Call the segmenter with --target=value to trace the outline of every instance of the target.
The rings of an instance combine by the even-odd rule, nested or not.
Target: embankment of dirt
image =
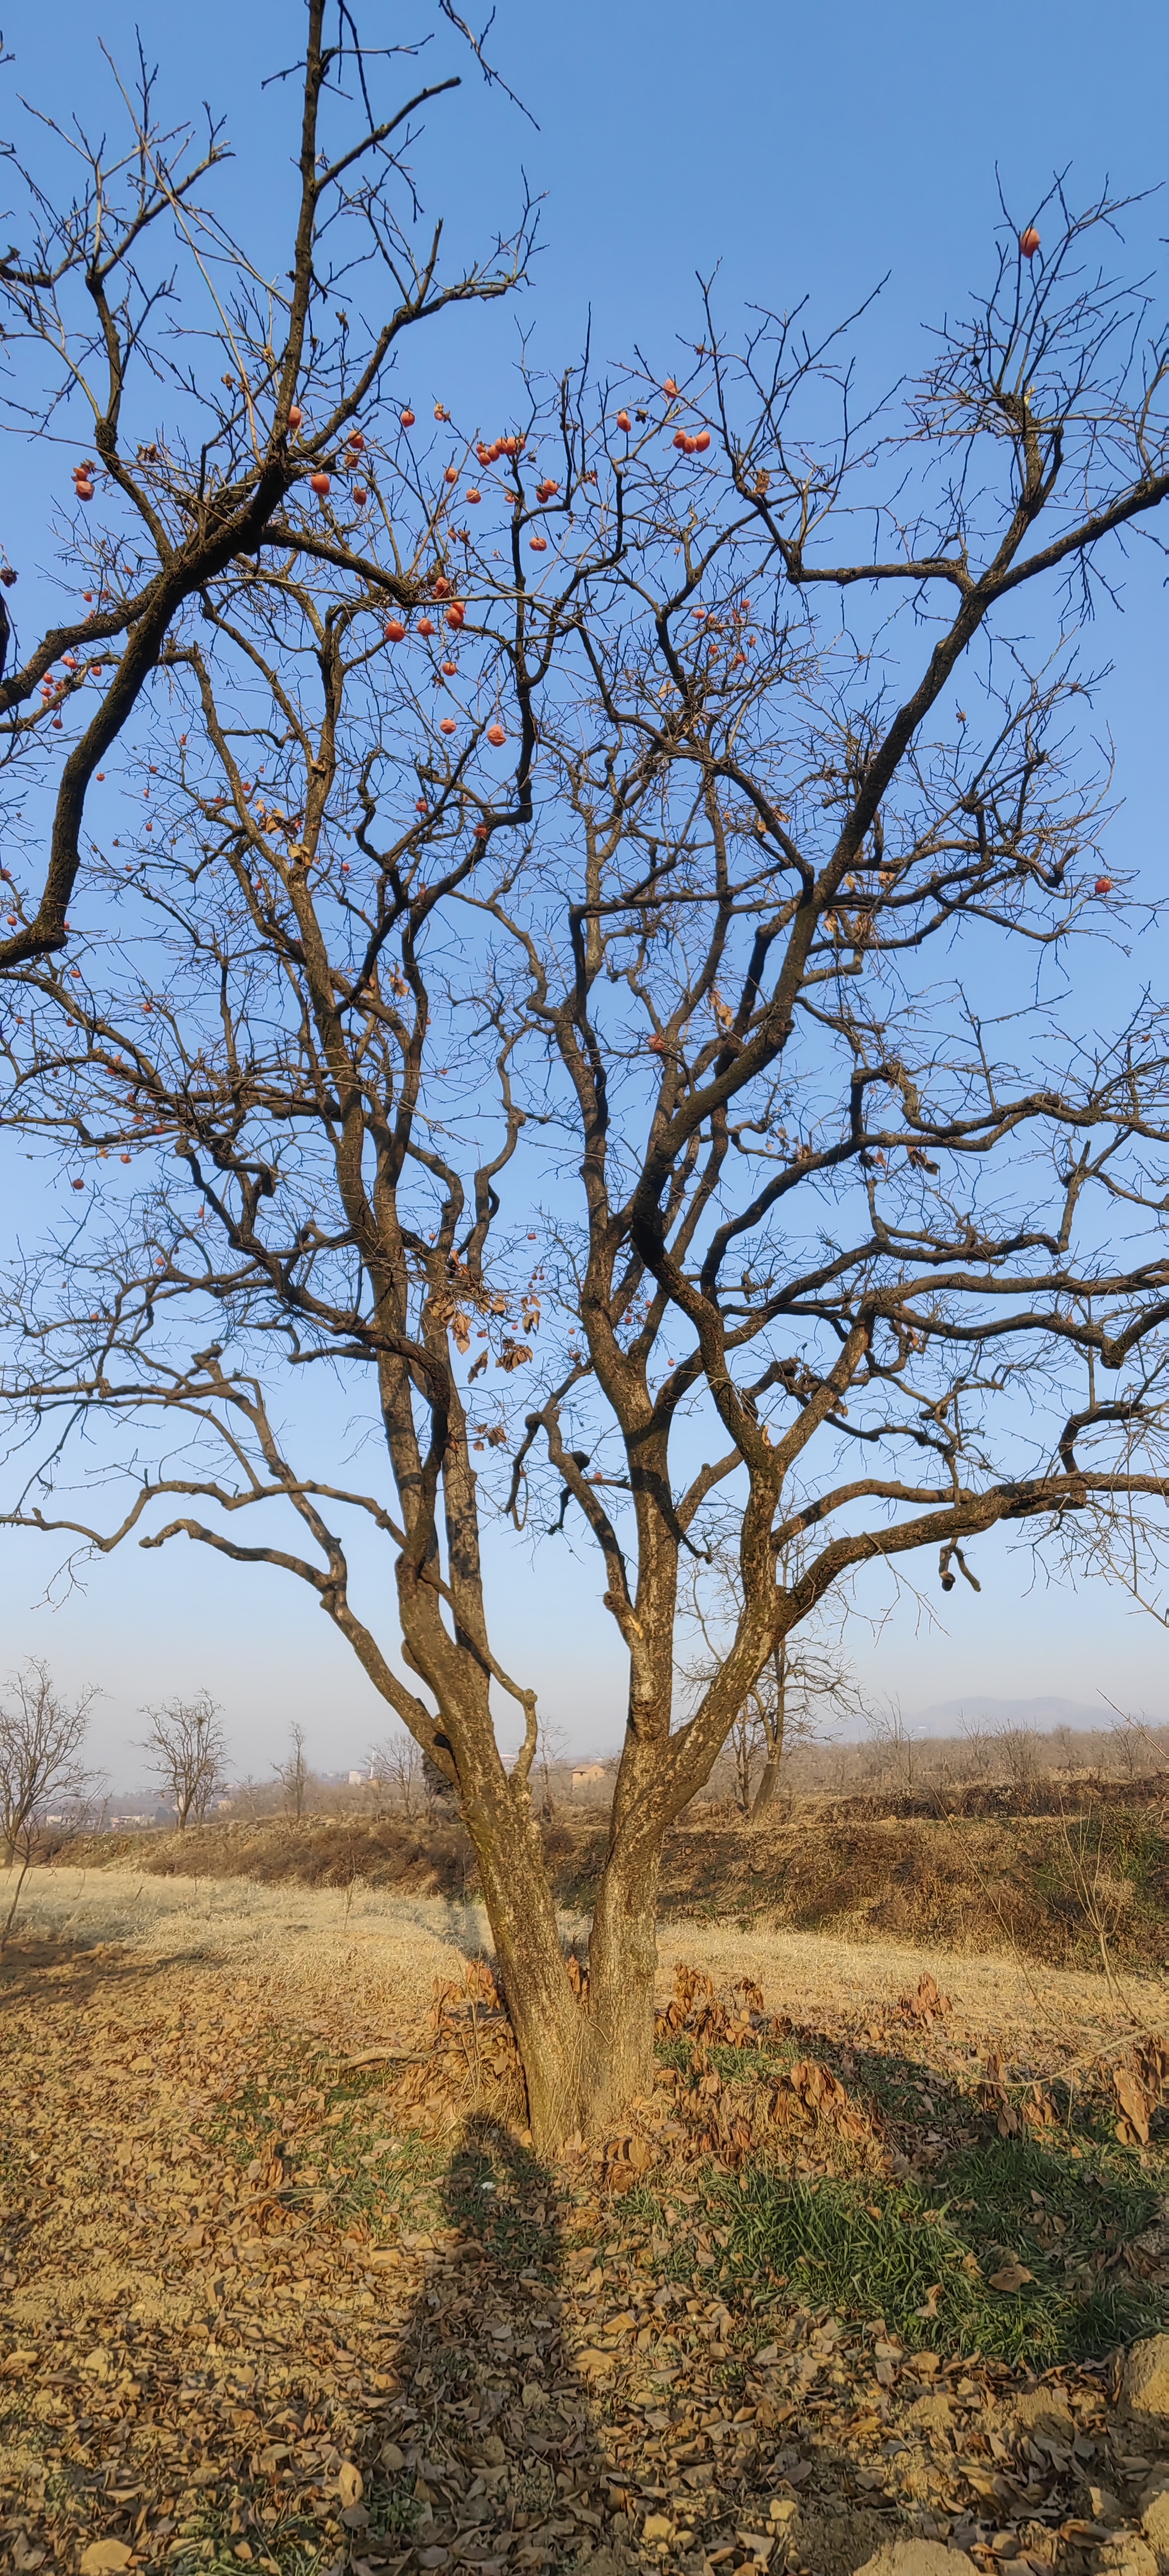
[[[1010,1948],[1053,1964],[1099,1966],[1104,1959],[1156,1967],[1169,1957],[1169,1828],[1149,1809],[1105,1803],[1078,1816],[856,1817],[829,1806],[754,1827],[710,1810],[678,1825],[667,1844],[661,1888],[661,1914],[761,1929],[770,1927],[990,1953]],[[475,1856],[468,1838],[456,1823],[314,1818],[215,1823],[187,1832],[105,1836],[69,1853],[69,1864],[108,1865],[188,1878],[244,1878],[259,1884],[392,1890],[395,1894],[466,1899],[479,1893]],[[546,1848],[561,1906],[588,1912],[606,1849],[604,1824],[565,1820],[545,1827]]]

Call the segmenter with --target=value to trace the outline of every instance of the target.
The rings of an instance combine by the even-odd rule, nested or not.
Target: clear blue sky
[[[445,213],[453,252],[508,222],[518,201],[521,165],[544,204],[542,253],[522,307],[463,320],[428,343],[413,389],[489,418],[505,396],[521,327],[537,360],[554,369],[576,356],[590,314],[595,354],[621,359],[637,340],[664,373],[695,316],[695,273],[720,269],[719,298],[731,322],[752,301],[787,307],[808,293],[821,320],[851,307],[890,273],[864,341],[874,386],[923,361],[923,329],[987,275],[997,211],[996,165],[1021,220],[1069,163],[1072,194],[1156,186],[1166,174],[1164,109],[1169,42],[1164,7],[1142,0],[1114,20],[1077,0],[1038,0],[1027,10],[988,0],[976,11],[841,0],[831,13],[745,0],[732,12],[686,0],[594,0],[589,11],[501,0],[491,47],[540,130],[470,75],[455,102],[435,112],[418,162],[428,207]],[[93,1677],[106,1691],[98,1748],[118,1778],[133,1774],[134,1709],[145,1698],[205,1683],[223,1699],[241,1766],[262,1770],[297,1715],[319,1762],[356,1760],[381,1711],[321,1615],[274,1575],[244,1577],[190,1549],[144,1558],[133,1551],[93,1571],[88,1592],[53,1613],[35,1606],[50,1566],[41,1546],[0,1537],[4,1665],[29,1649],[47,1653],[64,1680]],[[969,1690],[1003,1696],[1057,1691],[1090,1703],[1098,1688],[1154,1715],[1169,1714],[1162,1632],[1101,1590],[1027,1592],[1030,1564],[998,1540],[983,1549],[984,1594],[931,1595],[940,1625],[928,1629],[906,1602],[860,1661],[873,1691],[897,1692],[908,1710]],[[239,148],[227,189],[235,228],[268,257],[295,89],[260,91],[263,75],[295,59],[303,20],[296,0],[202,0],[198,9],[137,12],[176,115],[207,94]],[[547,1550],[538,1579],[503,1550],[501,1652],[531,1676],[578,1746],[615,1743],[622,1716],[622,1672],[589,1566]],[[1123,619],[1110,620],[1090,649],[1116,666],[1100,710],[1115,739],[1122,812],[1115,847],[1160,889],[1166,856],[1156,737],[1164,735],[1167,608],[1156,563],[1136,549]],[[90,124],[115,120],[99,39],[130,68],[136,11],[112,0],[96,15],[64,0],[7,26],[16,61],[4,72],[2,131],[16,132],[16,92],[65,119],[75,105]],[[22,567],[21,622],[32,631],[46,487],[45,460],[9,445],[4,540]],[[1134,218],[1132,261],[1146,261],[1169,229],[1169,197]],[[380,3],[363,11],[366,34],[424,32],[429,15]],[[24,1166],[11,1170],[0,1241],[29,1216]],[[1118,1001],[1132,977],[1120,961],[1113,970]],[[1159,943],[1141,970],[1164,971]]]

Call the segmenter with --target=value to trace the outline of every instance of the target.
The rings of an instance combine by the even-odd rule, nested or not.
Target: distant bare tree
[[[774,1801],[785,1751],[820,1740],[831,1724],[849,1714],[860,1714],[860,1701],[851,1666],[838,1648],[798,1636],[780,1640],[750,1693],[742,1715],[756,1751],[762,1754],[761,1766],[746,1809],[752,1822],[759,1820]]]
[[[205,1690],[188,1702],[177,1698],[158,1707],[143,1710],[150,1723],[141,1747],[148,1755],[151,1768],[169,1795],[175,1809],[177,1830],[185,1831],[189,1822],[202,1823],[211,1799],[223,1789],[226,1742],[217,1705]]]
[[[1116,1770],[1130,1782],[1154,1769],[1156,1759],[1145,1723],[1132,1715],[1117,1709],[1107,1731],[1111,1761]]]
[[[95,1685],[85,1688],[72,1706],[56,1692],[47,1663],[30,1657],[11,1683],[11,1698],[0,1706],[0,1832],[8,1871],[19,1865],[19,1876],[0,1938],[0,1950],[9,1938],[27,1873],[51,1826],[68,1834],[86,1822],[86,1799],[93,1782],[81,1759],[90,1711],[98,1694]]]
[[[422,1755],[415,1741],[403,1731],[401,1735],[392,1736],[370,1749],[370,1779],[375,1791],[375,1813],[380,1814],[385,1801],[400,1807],[406,1821],[412,1821],[422,1792]]]
[[[313,1786],[313,1776],[304,1754],[305,1737],[303,1727],[295,1721],[290,1728],[289,1751],[283,1763],[276,1768],[276,1778],[283,1792],[286,1806],[290,1811],[295,1821],[300,1822]]]
[[[453,1786],[439,1766],[424,1752],[421,1761],[421,1785],[428,1812],[432,1816],[448,1817],[454,1812],[455,1802]]]
[[[866,1713],[865,1724],[880,1778],[890,1778],[903,1794],[912,1795],[917,1748],[899,1703],[894,1699],[884,1708],[874,1709]]]
[[[535,1767],[541,1782],[539,1812],[545,1822],[555,1821],[556,1806],[554,1775],[558,1763],[562,1760],[566,1747],[565,1731],[559,1722],[545,1717],[541,1727],[539,1756]]]
[[[731,1729],[727,1749],[734,1777],[736,1802],[744,1816],[755,1822],[767,1812],[775,1797],[785,1752],[819,1740],[833,1720],[862,1710],[851,1664],[839,1644],[839,1621],[832,1625],[825,1605],[798,1631],[781,1636],[746,1694]],[[697,1569],[690,1588],[693,1614],[703,1642],[703,1652],[682,1670],[699,1696],[710,1686],[737,1625],[741,1610],[736,1545],[720,1538],[709,1548],[710,1574]],[[778,1579],[790,1588],[802,1572],[802,1551],[791,1545],[776,1567]]]
[[[261,1783],[250,1773],[232,1784],[232,1795],[233,1805],[244,1810],[249,1820],[255,1824],[262,1813],[267,1814],[272,1793],[269,1783]]]
[[[1039,1766],[1037,1739],[1031,1730],[1016,1724],[1005,1724],[996,1730],[993,1739],[1000,1769],[1004,1771],[1016,1793],[1024,1794],[1033,1787]]]
[[[986,1782],[992,1768],[992,1747],[993,1739],[984,1722],[963,1720],[961,1740],[949,1760],[949,1767],[956,1779],[974,1783]]]

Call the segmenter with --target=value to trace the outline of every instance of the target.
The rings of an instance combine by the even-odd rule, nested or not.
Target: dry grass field
[[[480,1909],[462,1899],[64,1866],[35,1874],[1,1969],[0,2478],[5,2564],[95,2576],[155,2565],[181,2576],[471,2569],[783,2568],[849,2576],[890,2536],[950,2538],[987,2571],[1003,2563],[1156,2576],[1138,2529],[1140,2494],[1159,2455],[1157,2428],[1135,2429],[1113,2405],[1116,2351],[1161,2326],[1169,2274],[1159,2118],[1143,2144],[1124,2114],[1124,2086],[1148,2081],[1166,2021],[1161,1976],[1091,1975],[1019,1958],[672,1919],[662,1939],[660,2082],[630,2135],[548,2171],[516,2122],[503,2029],[475,1960],[490,1954]],[[676,1960],[696,1971],[671,2005]]]
[[[666,1841],[661,1910],[668,1925],[732,1923],[738,1932],[794,1931],[973,1953],[1017,1952],[1051,1966],[1100,1965],[1102,1935],[1110,1957],[1133,1968],[1169,1960],[1169,1838],[1156,1782],[1130,1786],[1130,1803],[1092,1791],[1080,1812],[970,1814],[852,1813],[858,1802],[806,1801],[747,1830],[733,1810],[704,1807],[690,1810]],[[102,1837],[89,1847],[94,1862],[163,1877],[172,1874],[248,1882],[472,1902],[478,1890],[473,1849],[458,1824],[435,1816],[373,1818],[356,1811],[336,1816],[216,1820],[195,1831]],[[544,1828],[547,1854],[559,1900],[568,1912],[589,1909],[605,1850],[605,1820],[561,1814]]]

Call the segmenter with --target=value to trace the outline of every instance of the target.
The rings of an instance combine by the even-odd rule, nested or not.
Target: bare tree
[[[143,760],[150,822],[92,864],[121,927],[74,975],[36,957],[9,964],[5,1119],[91,1190],[86,1218],[12,1270],[5,1389],[22,1447],[12,1524],[74,1533],[81,1552],[188,1540],[304,1583],[453,1795],[472,1839],[540,2146],[607,2130],[651,2080],[657,1896],[664,1835],[709,1775],[767,1663],[831,1593],[934,1551],[945,1591],[999,1524],[1067,1558],[1102,1550],[1152,1583],[1164,1532],[1169,1033],[1151,1001],[1108,1038],[1072,979],[1092,934],[1119,940],[1133,905],[1102,855],[1108,784],[1094,775],[1072,638],[1126,528],[1151,524],[1169,493],[1165,355],[1147,307],[1091,264],[1122,218],[1111,199],[1077,213],[1053,193],[1042,253],[1005,223],[984,300],[937,335],[929,371],[883,414],[863,416],[845,342],[764,319],[736,356],[709,306],[676,375],[522,385],[513,426],[436,421],[414,445],[376,370],[352,379],[319,457],[336,478],[317,514],[286,508],[279,541],[204,570],[198,617],[173,632]],[[626,1727],[591,1930],[587,1997],[572,1990],[530,1789],[540,1736],[536,1689],[500,1660],[483,1569],[483,1523],[506,1513],[526,1544],[593,1551],[629,1670]],[[673,1709],[678,1586],[721,1494],[734,1497],[740,1606],[727,1652],[688,1717]],[[362,1491],[329,1444],[302,1461],[288,1389],[322,1363],[365,1387],[382,1468]],[[392,1553],[401,1652],[358,1612],[345,1535],[360,1524]],[[70,1444],[96,1416],[124,1498],[109,1520],[62,1506]],[[175,439],[151,466],[151,507],[178,532],[202,509],[199,460]],[[522,1749],[505,1762],[495,1724],[504,1701],[521,1711]],[[137,1192],[116,1167],[146,1142],[152,1163]],[[384,613],[404,563],[419,613]]]
[[[1116,1708],[1107,1732],[1112,1761],[1119,1774],[1131,1783],[1156,1768],[1156,1757],[1147,1724],[1130,1713]]]
[[[31,1657],[10,1683],[10,1696],[0,1706],[0,1835],[7,1872],[20,1871],[0,1938],[1,1949],[11,1933],[26,1875],[49,1834],[59,1842],[85,1824],[93,1782],[81,1758],[91,1710],[98,1693],[93,1685],[82,1691],[72,1705],[57,1692],[46,1662]]]
[[[833,1624],[823,1602],[799,1630],[780,1636],[732,1722],[728,1740],[739,1810],[753,1822],[762,1819],[775,1799],[785,1754],[819,1740],[839,1719],[860,1714],[862,1705],[852,1666],[841,1645],[839,1619]],[[740,1611],[737,1552],[725,1537],[709,1545],[707,1568],[696,1568],[690,1586],[692,1614],[703,1640],[703,1652],[680,1667],[693,1695],[700,1701],[718,1670],[725,1642],[734,1634]],[[778,1578],[789,1588],[799,1578],[801,1549],[793,1542],[777,1567]]]
[[[284,1762],[276,1768],[275,1777],[282,1791],[286,1808],[299,1824],[313,1786],[313,1775],[305,1757],[305,1732],[299,1722],[292,1722],[289,1735],[289,1750]]]
[[[274,1809],[275,1792],[271,1780],[259,1782],[250,1774],[233,1779],[231,1790],[233,1808],[244,1810],[250,1822],[256,1823],[264,1816],[270,1816]]]
[[[875,1706],[866,1713],[865,1724],[879,1776],[882,1781],[891,1781],[899,1792],[912,1796],[914,1784],[916,1744],[899,1702],[895,1699],[882,1706]]]
[[[554,1779],[556,1767],[563,1758],[567,1742],[565,1729],[559,1721],[544,1714],[540,1724],[538,1757],[536,1766],[541,1783],[539,1810],[541,1821],[548,1823],[554,1822],[556,1814],[556,1797]]]
[[[450,1821],[455,1809],[455,1787],[447,1771],[427,1752],[423,1752],[421,1762],[421,1784],[423,1797],[429,1818]]]
[[[205,1690],[187,1702],[178,1698],[144,1711],[150,1724],[141,1745],[156,1778],[161,1781],[174,1809],[177,1831],[185,1831],[189,1822],[202,1823],[211,1799],[225,1788],[226,1741],[218,1705]]]
[[[395,1733],[371,1749],[370,1776],[377,1794],[379,1814],[381,1800],[386,1797],[400,1808],[405,1821],[412,1822],[422,1791],[422,1755],[416,1741],[403,1730]]]
[[[965,1779],[980,1784],[991,1775],[993,1735],[984,1722],[973,1720],[963,1723],[962,1736],[964,1750],[963,1771]]]
[[[747,1811],[753,1823],[764,1816],[776,1797],[785,1753],[820,1740],[838,1721],[860,1712],[861,1702],[851,1664],[832,1644],[805,1640],[797,1632],[794,1640],[780,1639],[756,1682],[739,1723],[747,1722],[760,1757],[760,1766]]]
[[[994,1730],[991,1740],[998,1773],[1006,1777],[1017,1796],[1024,1796],[1033,1788],[1038,1768],[1037,1742],[1033,1731],[1025,1726],[1007,1722]]]

